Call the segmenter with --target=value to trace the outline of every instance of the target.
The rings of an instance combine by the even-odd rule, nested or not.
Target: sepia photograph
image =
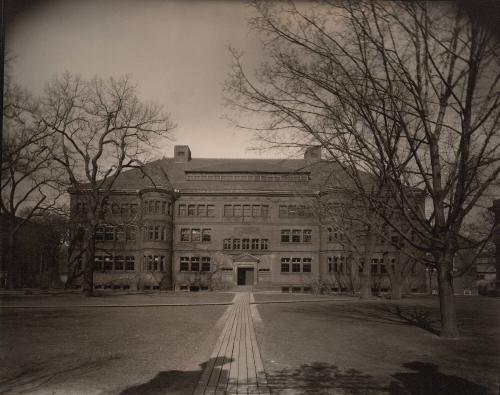
[[[0,0],[0,84],[3,90],[0,135],[0,394],[75,395],[500,395],[500,171],[500,2],[496,0],[413,1],[371,0]]]

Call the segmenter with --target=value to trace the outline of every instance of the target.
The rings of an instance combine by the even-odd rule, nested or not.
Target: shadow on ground
[[[396,373],[392,376],[397,380],[390,383],[390,395],[421,395],[428,394],[451,395],[485,395],[488,393],[487,388],[464,379],[453,375],[449,375],[439,372],[439,368],[436,364],[414,361],[402,365],[408,369],[413,370],[413,372],[404,372]]]
[[[233,359],[224,358],[219,360],[211,359],[199,365],[201,369],[193,371],[184,371],[172,370],[159,372],[155,377],[145,383],[132,386],[120,392],[120,395],[177,395],[192,394],[198,383],[205,368],[212,363],[214,364],[213,373],[219,376],[221,381],[227,381],[229,372],[226,366],[225,370],[221,367],[233,361]]]
[[[342,318],[349,320],[369,322],[380,324],[416,327],[435,335],[440,335],[439,325],[440,321],[435,312],[418,306],[402,306],[391,304],[376,304],[372,304],[341,306],[337,305],[325,306],[315,306],[315,310],[320,310],[323,317],[330,315],[336,319]],[[301,312],[310,315],[312,308],[294,306],[289,308],[294,312]]]
[[[487,395],[487,388],[458,377],[441,373],[436,365],[428,363],[413,361],[402,365],[405,369],[413,371],[398,372],[392,375],[393,379],[388,386],[381,384],[373,377],[355,369],[342,370],[335,365],[319,362],[304,365],[296,369],[284,369],[271,372],[267,372],[268,383],[272,394],[331,394],[354,395],[431,395],[435,394],[444,395]]]

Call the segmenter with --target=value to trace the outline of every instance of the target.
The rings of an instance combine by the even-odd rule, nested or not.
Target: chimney
[[[175,162],[187,162],[191,160],[191,153],[190,149],[188,145],[175,145],[174,148],[174,156]]]
[[[308,164],[313,164],[321,161],[321,146],[311,146],[306,149],[304,155],[305,162]]]

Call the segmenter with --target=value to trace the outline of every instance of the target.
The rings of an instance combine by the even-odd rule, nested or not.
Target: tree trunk
[[[18,270],[22,262],[18,262],[18,265],[15,264],[16,262],[15,256],[16,246],[15,221],[15,217],[9,216],[8,222],[7,237],[7,243],[5,257],[5,267],[7,272],[6,279],[6,289],[14,289],[18,284],[20,279],[18,277],[17,273],[21,271]]]
[[[401,275],[399,274],[394,274],[390,276],[391,286],[391,299],[394,300],[401,300],[403,295],[403,279]]]
[[[95,255],[95,248],[94,231],[89,235],[87,239],[86,257],[85,262],[85,266],[83,270],[83,278],[82,291],[85,296],[94,296],[93,278]],[[92,227],[93,230],[96,227]]]
[[[360,274],[360,298],[363,299],[368,299],[372,298],[371,281],[371,268],[370,263],[365,263],[362,271]]]
[[[444,253],[441,257],[441,259],[438,264],[438,274],[439,296],[441,320],[441,336],[448,338],[457,338],[459,334],[457,323],[456,311],[453,288],[452,265],[451,253]]]

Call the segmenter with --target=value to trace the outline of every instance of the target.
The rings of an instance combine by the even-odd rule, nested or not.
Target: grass
[[[74,309],[71,305],[89,301],[76,295],[61,298],[54,297],[15,299],[4,298],[3,303],[16,304],[66,303],[68,307],[56,309],[5,309],[0,314],[0,394],[24,393],[57,394],[119,394],[126,395],[148,393],[182,394],[191,392],[197,382],[202,371],[200,364],[208,358],[221,330],[215,325],[228,306],[159,307],[137,308],[96,308]],[[216,301],[231,301],[233,294],[175,294],[166,296],[128,295],[92,298],[92,303],[140,303],[149,300],[153,303]]]
[[[500,333],[500,300],[474,297],[458,297],[457,301],[461,338],[457,340],[439,339],[439,312],[437,298],[425,297],[399,301],[379,300],[364,302],[348,297],[332,301],[327,297],[299,294],[255,293],[255,302],[289,301],[295,303],[257,304],[254,323],[262,357],[273,394],[414,395],[498,395],[498,381]],[[86,298],[77,294],[53,295],[2,295],[2,304],[13,306],[58,305],[63,307],[40,309],[2,309],[0,316],[0,394],[39,394],[191,394],[198,380],[222,328],[222,316],[227,306],[128,307],[114,308],[74,308],[82,304],[112,305],[174,303],[230,302],[234,295],[230,293],[183,293],[122,295],[107,293],[100,297]],[[316,299],[320,302],[301,303],[300,299]]]
[[[447,340],[439,338],[438,305],[436,298],[422,298],[399,301],[379,301],[361,302],[356,300],[318,303],[274,304],[257,305],[262,321],[256,323],[256,330],[268,379],[274,393],[334,394],[421,394],[468,395],[499,394],[498,381],[500,330],[500,300],[481,298],[458,298],[457,303],[462,337],[457,340]],[[256,301],[269,301],[273,295],[261,295],[255,297]],[[276,295],[277,299],[283,300],[284,296]]]

